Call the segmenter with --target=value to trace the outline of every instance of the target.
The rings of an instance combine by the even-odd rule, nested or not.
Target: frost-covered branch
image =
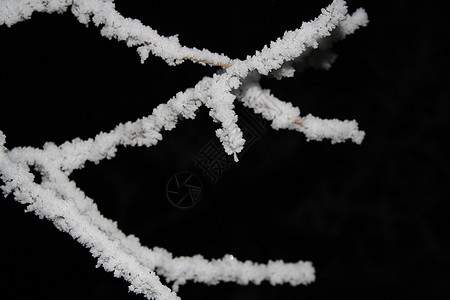
[[[260,113],[267,120],[272,121],[271,125],[274,130],[285,129],[295,130],[304,133],[308,140],[322,141],[324,139],[330,139],[332,143],[338,143],[350,140],[357,144],[361,144],[365,134],[363,131],[358,130],[358,125],[356,121],[341,120],[335,119],[331,120],[321,119],[310,114],[304,117],[300,117],[300,111],[297,107],[293,107],[291,103],[282,101],[278,99],[267,90],[263,89],[257,81],[251,80],[247,80],[241,87],[239,91],[240,99],[245,106],[253,109],[256,113]]]
[[[4,24],[11,26],[19,22],[30,18],[33,12],[63,13],[70,7],[71,11],[80,23],[88,25],[91,21],[96,27],[102,27],[100,31],[101,35],[110,39],[116,39],[120,41],[125,41],[129,47],[138,47],[137,51],[141,58],[142,63],[148,58],[150,52],[154,55],[162,58],[170,65],[180,64],[185,60],[190,60],[198,63],[222,66],[228,66],[232,60],[226,56],[211,52],[205,49],[201,50],[194,48],[189,48],[181,45],[177,36],[164,37],[158,34],[157,31],[148,26],[143,25],[140,20],[123,17],[115,8],[114,0],[3,0],[0,4],[0,25]]]
[[[173,257],[171,253],[159,248],[150,249],[140,244],[139,239],[132,235],[127,236],[118,228],[116,223],[103,217],[98,210],[93,200],[85,196],[67,176],[50,162],[46,165],[48,174],[41,184],[36,184],[26,162],[20,160],[17,152],[8,152],[4,146],[5,136],[0,131],[0,169],[2,173],[1,178],[5,184],[2,188],[4,193],[8,194],[13,192],[17,201],[27,206],[27,211],[33,212],[41,218],[52,220],[56,227],[60,230],[68,233],[80,243],[89,248],[92,255],[98,259],[98,263],[107,271],[113,272],[115,277],[122,277],[130,283],[130,291],[143,294],[150,299],[179,299],[174,292],[163,285],[154,271],[174,283],[174,291],[188,280],[210,284],[232,281],[241,284],[251,283],[258,284],[267,279],[272,284],[279,284],[287,282],[292,285],[307,284],[315,280],[314,269],[310,262],[285,263],[281,261],[270,261],[266,264],[256,264],[250,261],[240,262],[231,255],[227,255],[223,258],[209,261],[198,255],[191,257]]]
[[[118,277],[122,277],[130,283],[130,290],[155,299],[178,299],[175,291],[188,280],[210,284],[226,281],[233,281],[240,284],[259,283],[265,279],[274,284],[289,283],[293,285],[307,284],[315,280],[314,269],[309,262],[286,263],[282,261],[270,261],[266,264],[239,261],[230,254],[221,259],[207,260],[199,255],[192,257],[172,257],[171,253],[159,248],[150,249],[140,244],[137,237],[125,235],[114,222],[102,216],[93,200],[86,196],[69,177],[73,170],[82,168],[88,160],[97,163],[104,159],[114,158],[119,146],[154,146],[163,138],[162,132],[176,127],[180,117],[194,119],[199,108],[204,105],[209,109],[211,118],[222,126],[216,132],[226,152],[237,160],[237,154],[242,151],[245,141],[241,130],[238,126],[233,104],[236,99],[271,122],[274,129],[287,129],[303,132],[308,140],[330,139],[332,143],[350,140],[358,144],[362,142],[364,135],[355,121],[324,120],[310,115],[301,116],[299,108],[277,98],[258,84],[261,76],[272,75],[279,79],[294,76],[294,71],[310,67],[329,68],[336,57],[329,49],[334,42],[343,38],[368,22],[367,16],[363,9],[359,9],[352,15],[348,15],[345,0],[335,0],[314,20],[302,24],[300,28],[290,31],[244,60],[232,59],[225,55],[183,46],[176,36],[164,37],[140,21],[124,17],[115,9],[114,0],[3,0],[0,4],[0,23],[9,26],[30,18],[34,12],[61,13],[69,9],[80,22],[87,25],[91,22],[100,28],[101,35],[123,41],[130,47],[136,47],[142,62],[151,54],[160,57],[170,65],[180,64],[185,60],[222,67],[214,76],[202,78],[194,87],[178,93],[165,103],[157,106],[150,115],[134,121],[118,125],[108,133],[101,132],[91,139],[83,140],[78,138],[58,145],[48,142],[40,149],[30,147],[7,149],[5,135],[0,130],[0,170],[4,195],[13,194],[18,202],[27,205],[27,210],[53,222],[57,228],[67,233],[89,249],[100,265]],[[34,183],[34,176],[29,170],[34,167],[44,175],[40,184]],[[157,274],[164,276],[168,281],[173,282],[174,292],[161,283]]]
[[[240,86],[249,73],[254,72],[265,75],[275,71],[278,77],[284,74],[292,74],[289,64],[313,49],[318,48],[321,41],[335,33],[338,39],[352,33],[359,27],[367,25],[367,16],[362,9],[357,10],[353,16],[348,15],[345,1],[341,0],[334,1],[326,8],[322,10],[322,14],[313,21],[303,23],[299,29],[288,31],[280,38],[243,61],[236,59],[232,60],[224,56],[218,56],[206,50],[189,49],[180,45],[176,37],[163,37],[150,27],[142,25],[140,21],[122,17],[115,9],[113,1],[105,0],[41,1],[37,0],[24,2],[25,6],[22,13],[13,13],[19,4],[11,0],[7,0],[0,11],[0,16],[4,24],[10,25],[30,17],[33,11],[64,11],[72,3],[72,13],[83,23],[87,25],[90,20],[97,26],[104,25],[101,31],[102,35],[120,40],[125,40],[130,47],[142,44],[155,55],[159,56],[170,64],[182,62],[185,57],[193,58],[197,62],[213,62],[217,65],[228,66],[223,74],[216,74],[211,78],[205,78],[197,85],[196,90],[200,85],[203,92],[198,99],[210,109],[210,114],[215,122],[221,123],[222,127],[215,132],[222,143],[226,152],[237,159],[237,155],[243,148],[245,142],[241,131],[237,124],[237,116],[233,110],[235,97],[232,92]],[[171,128],[175,125],[177,112],[166,108],[168,125],[156,124],[157,127]],[[142,48],[137,48],[143,60],[149,52],[143,56]],[[177,95],[178,99],[183,96]],[[185,100],[181,105],[186,104]]]

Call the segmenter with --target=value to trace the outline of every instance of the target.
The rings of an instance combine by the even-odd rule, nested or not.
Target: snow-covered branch
[[[171,253],[159,248],[150,249],[140,244],[137,237],[125,235],[114,222],[102,216],[93,200],[87,197],[68,176],[76,169],[82,168],[87,161],[98,163],[105,158],[110,159],[114,157],[119,146],[154,146],[163,138],[162,131],[174,129],[180,117],[194,119],[199,108],[204,105],[209,109],[211,118],[222,126],[216,132],[227,154],[236,156],[242,151],[245,141],[241,130],[238,126],[233,104],[236,99],[271,122],[274,129],[289,129],[304,133],[308,140],[330,139],[332,143],[350,140],[360,145],[365,135],[354,121],[325,120],[309,115],[301,117],[299,108],[277,98],[258,84],[261,76],[272,75],[279,79],[293,76],[296,69],[301,70],[309,66],[329,68],[336,57],[328,50],[334,42],[343,38],[368,22],[367,16],[363,9],[359,9],[352,15],[348,15],[345,0],[335,0],[314,20],[302,24],[300,28],[290,31],[244,60],[232,59],[223,54],[187,47],[180,44],[177,36],[164,37],[138,20],[123,17],[115,8],[114,0],[3,0],[0,4],[0,23],[8,26],[29,19],[34,12],[61,13],[69,9],[80,22],[87,25],[91,22],[100,28],[101,35],[123,41],[130,47],[136,47],[142,62],[151,54],[160,57],[170,65],[180,64],[185,60],[222,67],[214,76],[202,78],[194,87],[178,93],[165,103],[157,106],[151,115],[126,124],[119,124],[108,133],[101,132],[91,139],[83,140],[78,138],[58,145],[48,142],[40,149],[30,147],[9,149],[5,146],[6,138],[0,130],[0,174],[4,183],[2,187],[4,194],[14,194],[15,198],[38,216],[52,221],[57,228],[67,233],[89,249],[100,265],[118,277],[122,277],[130,283],[130,290],[155,299],[178,299],[174,291],[188,280],[210,284],[215,284],[222,281],[233,281],[240,284],[259,283],[264,279],[274,284],[289,283],[293,285],[308,284],[314,280],[314,269],[309,262],[286,263],[282,261],[270,261],[266,264],[257,264],[247,261],[242,263],[229,254],[221,259],[208,261],[201,256],[187,257],[172,257]],[[36,168],[44,175],[40,184],[35,183],[30,167]],[[156,273],[175,283],[173,292],[161,283]]]

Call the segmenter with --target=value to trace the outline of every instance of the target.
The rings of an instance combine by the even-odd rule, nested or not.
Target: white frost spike
[[[149,46],[141,46],[137,48],[137,51],[141,59],[141,63],[144,63],[147,59],[149,56],[150,50],[151,50]]]
[[[367,14],[364,9],[360,8],[359,8],[350,16],[349,16],[341,23],[339,27],[343,34],[344,34],[344,38],[346,35],[353,34],[358,28],[363,27],[367,26],[368,22],[369,22]]]
[[[158,248],[150,249],[140,244],[139,240],[133,235],[127,236],[117,227],[117,223],[102,216],[93,200],[87,197],[69,177],[73,170],[83,168],[87,161],[98,163],[103,159],[111,159],[116,155],[118,146],[155,146],[162,138],[162,131],[174,129],[180,117],[193,119],[202,104],[207,107],[213,120],[222,126],[216,132],[226,152],[237,160],[237,154],[242,151],[245,141],[241,130],[237,125],[238,118],[234,110],[235,98],[273,123],[271,128],[295,130],[304,133],[308,140],[330,139],[334,143],[350,140],[358,144],[363,140],[364,132],[359,131],[356,121],[325,120],[309,115],[301,118],[300,109],[287,102],[282,101],[260,86],[259,79],[262,75],[272,74],[279,79],[294,76],[294,70],[309,67],[329,68],[335,57],[328,49],[334,41],[343,38],[368,22],[364,9],[358,9],[352,16],[348,15],[345,0],[334,0],[314,21],[303,23],[300,28],[290,31],[244,60],[232,59],[224,55],[181,45],[177,36],[164,37],[138,20],[123,17],[115,8],[114,0],[0,0],[0,24],[9,26],[30,18],[33,12],[62,13],[69,8],[80,22],[87,25],[91,22],[101,28],[100,33],[107,38],[123,41],[130,47],[136,47],[143,63],[151,53],[173,66],[187,60],[197,63],[223,67],[215,76],[202,78],[194,87],[178,93],[165,104],[158,105],[151,114],[136,121],[118,125],[108,133],[101,132],[93,138],[82,140],[78,138],[58,146],[53,143],[46,143],[42,149],[27,147],[8,150],[5,146],[5,135],[0,130],[0,175],[4,184],[1,188],[5,195],[13,193],[17,201],[27,206],[26,210],[34,212],[37,216],[51,220],[58,229],[68,233],[79,242],[88,248],[94,257],[98,258],[98,265],[129,282],[131,291],[142,294],[149,299],[179,299],[175,292],[162,284],[155,272],[174,284],[174,290],[189,280],[211,284],[232,281],[242,284],[259,283],[265,279],[272,284],[288,283],[292,285],[307,284],[315,280],[315,270],[310,262],[287,263],[282,261],[270,261],[266,264],[258,264],[248,261],[242,262],[228,254],[222,259],[205,260],[200,254],[193,257],[173,257],[168,251]],[[29,167],[38,168],[42,176],[42,184],[36,184]]]
[[[6,138],[3,132],[0,130],[0,145],[0,149],[2,149],[1,146],[2,148],[5,142],[6,142]]]

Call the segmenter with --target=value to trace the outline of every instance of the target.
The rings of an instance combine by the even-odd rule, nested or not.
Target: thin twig
[[[201,59],[199,59],[192,57],[184,57],[184,59],[187,59],[196,62],[200,62],[205,63],[211,65],[218,66],[222,67],[227,68],[231,66],[230,64],[223,64],[210,61]]]
[[[211,61],[203,59],[198,59],[194,57],[182,57],[185,59],[190,60],[196,62],[200,62],[215,66],[219,66],[222,67],[227,68],[231,66],[230,64],[224,64],[218,63]],[[144,42],[145,45],[149,45],[152,43],[144,41],[146,42]]]

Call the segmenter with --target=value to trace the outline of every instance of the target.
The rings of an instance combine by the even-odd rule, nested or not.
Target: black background
[[[120,148],[115,158],[96,165],[89,163],[71,176],[107,217],[116,220],[124,233],[137,235],[145,246],[166,248],[176,256],[201,254],[208,258],[219,258],[228,252],[241,260],[252,260],[263,263],[270,259],[282,259],[286,261],[311,260],[316,268],[317,281],[308,286],[241,286],[231,283],[214,286],[191,283],[181,287],[179,296],[184,299],[448,299],[449,245],[448,202],[449,162],[448,132],[449,58],[447,12],[435,2],[418,6],[409,1],[348,1],[350,11],[363,6],[369,15],[370,24],[333,47],[339,57],[329,71],[308,70],[281,81],[265,78],[260,83],[279,98],[300,107],[303,115],[310,113],[325,118],[356,119],[367,135],[362,145],[349,143],[333,145],[329,142],[307,142],[300,133],[268,129],[214,185],[194,167],[193,158],[213,138],[216,127],[203,107],[195,120],[184,120],[172,131],[163,133],[164,139],[154,148]],[[47,140],[59,144],[77,137],[86,139],[101,131],[108,131],[121,122],[132,121],[151,114],[153,108],[207,76],[211,75],[218,69],[188,62],[171,68],[158,58],[151,57],[142,65],[136,52],[122,43],[101,37],[97,27],[81,25],[69,12],[62,15],[34,14],[31,20],[19,23],[10,28],[0,27],[0,79],[1,95],[0,128],[7,136],[6,147],[27,146],[41,147]],[[87,250],[48,222],[23,212],[24,208],[10,197],[1,200],[2,268],[1,294],[3,299],[142,299],[142,295],[128,294],[127,283],[95,267],[96,263]],[[289,30],[318,15],[330,1],[249,1],[212,5],[211,1],[167,2],[116,0],[117,8],[123,15],[140,19],[163,35],[179,34],[181,44],[210,50],[243,59]],[[165,186],[171,175],[184,170],[194,171],[201,177],[205,189],[199,205],[187,210],[180,210],[170,205],[165,196]]]

